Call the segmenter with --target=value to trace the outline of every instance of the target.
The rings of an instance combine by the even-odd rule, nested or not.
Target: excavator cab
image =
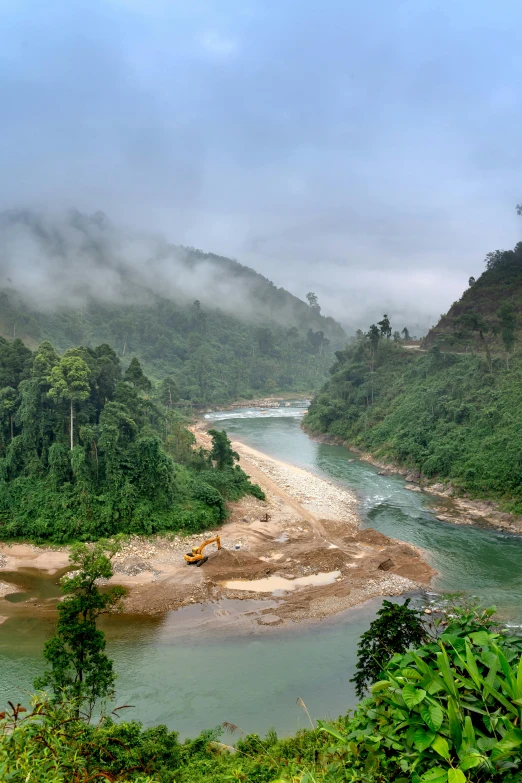
[[[210,544],[215,543],[217,544],[217,549],[221,550],[220,536],[215,537],[204,542],[199,547],[193,547],[191,552],[186,553],[184,556],[185,561],[190,565],[194,564],[199,567],[205,563],[209,558],[203,554],[203,550]]]

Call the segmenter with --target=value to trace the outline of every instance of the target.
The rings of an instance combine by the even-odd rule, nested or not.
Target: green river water
[[[210,607],[193,607],[158,618],[119,616],[105,621],[109,653],[114,659],[119,676],[117,703],[135,705],[124,717],[139,719],[148,725],[163,722],[187,737],[227,720],[245,731],[263,733],[272,726],[280,733],[290,733],[308,723],[295,702],[302,697],[313,717],[335,717],[356,703],[349,679],[353,675],[357,638],[368,626],[381,602],[374,601],[318,624],[287,629],[251,630],[232,622],[226,632],[212,632],[199,621],[217,612],[234,619],[235,601],[223,601]],[[246,409],[207,415],[233,439],[239,439],[266,453],[329,478],[357,492],[363,524],[419,546],[439,573],[432,586],[435,592],[466,591],[489,605],[495,603],[511,625],[522,623],[522,538],[498,532],[438,522],[430,511],[435,501],[426,494],[405,490],[401,477],[378,476],[376,468],[358,460],[343,447],[315,443],[300,428],[302,410],[293,407],[259,412]],[[41,648],[53,628],[53,620],[32,616],[23,601],[57,598],[56,575],[50,579],[27,571],[15,580],[24,583],[24,595],[12,595],[0,613],[9,617],[0,627],[0,706],[7,700],[26,701],[32,681],[42,668]],[[15,579],[4,573],[1,578]]]

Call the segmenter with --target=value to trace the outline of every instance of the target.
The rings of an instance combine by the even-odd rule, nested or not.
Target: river
[[[302,697],[313,717],[334,717],[354,706],[356,700],[349,680],[354,671],[357,639],[373,618],[381,602],[375,601],[318,624],[256,633],[234,630],[227,635],[211,633],[198,627],[198,610],[191,607],[194,619],[192,632],[181,630],[175,613],[153,618],[122,615],[104,621],[109,651],[119,675],[117,703],[136,705],[125,713],[126,719],[140,719],[147,725],[163,722],[185,737],[227,721],[246,731],[262,734],[272,727],[284,735],[308,724],[306,716],[295,701]],[[430,509],[435,501],[426,494],[406,490],[400,477],[379,476],[376,468],[361,461],[342,447],[320,444],[309,438],[300,427],[302,410],[293,407],[260,411],[246,409],[207,414],[234,439],[240,440],[272,456],[323,475],[358,492],[362,524],[422,547],[439,574],[434,583],[435,591],[464,591],[478,596],[486,604],[496,603],[512,624],[522,621],[522,539],[506,533],[452,525],[436,520]],[[12,616],[0,626],[0,706],[8,700],[27,702],[33,679],[42,669],[41,647],[54,628],[51,620],[26,614],[17,615],[13,606]],[[58,594],[53,581],[28,572],[24,577],[28,595]],[[218,609],[233,612],[233,607],[224,602]]]

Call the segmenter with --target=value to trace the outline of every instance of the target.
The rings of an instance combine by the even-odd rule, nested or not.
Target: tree
[[[38,348],[35,354],[32,366],[32,374],[44,382],[46,382],[50,375],[53,367],[57,365],[59,361],[59,357],[51,343],[45,340]]]
[[[20,381],[28,377],[30,372],[30,367],[33,357],[32,353],[19,338],[11,341],[0,338],[0,387],[9,386],[15,388],[19,385]]]
[[[53,399],[61,399],[68,400],[70,404],[70,450],[74,448],[74,404],[87,399],[90,393],[89,378],[89,369],[84,360],[77,356],[71,356],[66,353],[58,363],[52,367],[49,379],[50,388],[47,395]]]
[[[104,633],[98,629],[96,623],[101,615],[120,610],[125,590],[121,587],[113,587],[101,593],[96,583],[97,579],[109,579],[113,572],[111,559],[119,549],[119,542],[100,541],[94,545],[80,544],[73,547],[70,554],[70,562],[75,570],[61,580],[61,589],[65,596],[58,606],[58,620],[56,633],[45,644],[43,656],[51,668],[41,677],[36,679],[34,684],[37,689],[51,688],[57,702],[72,700],[75,704],[78,716],[82,710],[90,718],[96,702],[101,699],[112,698],[114,694],[115,675],[112,662],[105,653],[106,642]]]
[[[210,455],[211,459],[215,462],[218,470],[222,470],[234,467],[234,462],[239,459],[239,455],[232,449],[230,440],[228,439],[226,431],[218,431],[213,429],[208,431],[212,438],[212,449]]]
[[[312,346],[315,352],[319,351],[319,355],[322,355],[323,348],[328,345],[330,341],[325,337],[323,331],[319,330],[315,332],[311,329],[309,329],[307,335],[307,340]]]
[[[311,309],[319,315],[321,311],[321,307],[318,303],[318,298],[316,294],[310,291],[306,296],[308,302]]]
[[[380,332],[378,327],[374,324],[372,324],[369,329],[367,336],[374,352],[376,351],[381,336],[381,332]]]
[[[393,332],[393,338],[394,342],[400,342],[401,338],[400,332],[396,330],[396,331]]]
[[[139,361],[136,357],[133,357],[124,375],[125,381],[132,384],[135,388],[144,391],[149,391],[151,388],[151,382],[144,374]]]
[[[475,283],[476,282],[475,277],[471,276],[468,281],[468,286],[471,288]]]
[[[506,353],[506,366],[509,370],[509,355],[513,350],[515,342],[515,332],[517,324],[516,316],[512,304],[504,303],[498,311],[497,315],[499,319],[501,327],[501,333]]]
[[[391,325],[387,314],[384,314],[382,320],[377,324],[380,328],[380,332],[382,336],[388,339],[391,337],[392,333]]]
[[[486,255],[485,264],[488,271],[498,268],[502,263],[504,257],[505,251],[503,250],[497,250],[491,252]]]
[[[0,421],[7,421],[11,440],[12,442],[14,435],[14,415],[16,411],[18,402],[18,395],[15,389],[9,386],[0,389]]]
[[[370,624],[370,628],[360,638],[358,646],[358,659],[356,667],[356,673],[350,681],[355,683],[355,690],[359,698],[363,697],[368,686],[379,680],[382,672],[393,655],[403,653],[411,647],[416,647],[426,641],[427,635],[423,625],[421,613],[409,608],[410,599],[407,599],[403,605],[395,604],[384,600],[382,607],[377,613],[377,618]]]
[[[363,340],[364,336],[364,334],[362,330],[361,329],[357,329],[355,333],[355,337],[357,341],[359,341]]]
[[[179,388],[174,378],[169,375],[164,378],[160,386],[160,400],[166,407],[172,409],[174,403],[178,402],[180,398],[180,393]]]
[[[403,334],[403,338],[405,341],[409,341],[410,339],[410,334],[408,329],[405,326],[401,332],[402,336]]]

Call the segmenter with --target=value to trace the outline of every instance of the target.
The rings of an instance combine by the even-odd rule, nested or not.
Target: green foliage
[[[522,243],[518,243],[512,251],[498,250],[486,255],[486,270],[478,279],[470,278],[469,287],[464,293],[460,300],[454,303],[447,314],[441,317],[439,324],[427,335],[426,342],[430,347],[437,344],[451,348],[458,351],[483,350],[487,347],[492,352],[512,349],[505,344],[511,345],[511,337],[517,329],[522,311]],[[468,329],[463,328],[467,323]]]
[[[208,431],[212,439],[211,459],[215,462],[218,470],[230,469],[234,467],[235,460],[239,460],[239,456],[236,452],[232,450],[230,441],[225,431],[219,431],[212,429]]]
[[[235,734],[239,729],[228,723],[180,745],[176,734],[161,726],[145,729],[137,721],[115,723],[117,711],[94,724],[78,719],[75,701],[55,702],[42,693],[34,697],[30,713],[15,705],[0,715],[0,779],[15,783],[82,783],[96,779],[142,783],[229,783],[235,781],[258,783],[494,783],[519,783],[522,770],[522,732],[520,728],[522,705],[522,640],[509,636],[492,619],[493,611],[464,606],[450,609],[426,643],[392,656],[368,698],[361,702],[355,714],[327,723],[282,740],[271,730],[264,739],[254,734],[242,737],[232,745],[223,738],[225,731]]]
[[[522,641],[487,629],[490,614],[486,613],[485,624],[470,632],[462,618],[456,617],[437,639],[416,649],[392,657],[383,676],[372,688],[372,696],[361,704],[345,733],[325,724],[321,725],[349,754],[345,765],[375,770],[377,780],[410,781],[414,783],[463,783],[467,782],[516,783],[522,774],[522,732],[519,727],[522,714]],[[327,775],[324,780],[344,780],[343,776]]]
[[[418,647],[426,637],[421,614],[409,607],[410,598],[402,605],[384,601],[382,607],[377,613],[377,617],[371,624],[369,630],[362,634],[358,646],[357,672],[351,681],[355,683],[355,689],[358,696],[362,698],[368,686],[376,682],[381,676],[388,662],[394,654],[405,652],[410,647]]]
[[[33,698],[30,712],[13,706],[7,713],[0,713],[0,776],[0,780],[10,783],[83,783],[96,780],[111,781],[132,781],[136,783],[175,783],[174,770],[178,769],[181,753],[176,732],[169,732],[164,725],[144,730],[139,722],[116,723],[112,717],[103,717],[97,725],[78,719],[77,707],[74,701],[55,702],[42,693]]]
[[[392,461],[424,474],[428,479],[450,481],[457,491],[463,491],[475,497],[486,497],[500,500],[508,510],[522,511],[522,464],[519,444],[522,437],[522,359],[514,353],[508,365],[502,356],[490,357],[491,362],[479,355],[459,355],[441,351],[435,346],[423,355],[414,355],[391,341],[380,340],[376,352],[367,338],[344,351],[336,352],[337,361],[331,372],[331,379],[313,401],[304,423],[311,432],[327,432],[345,442],[370,452],[379,458]]]
[[[58,604],[58,620],[56,633],[45,643],[44,657],[51,668],[35,681],[35,689],[51,688],[56,702],[69,702],[90,717],[97,700],[113,698],[115,694],[114,686],[116,677],[112,662],[105,653],[105,634],[95,626],[100,615],[120,610],[125,590],[119,586],[100,591],[97,585],[97,580],[110,578],[113,573],[111,559],[119,548],[118,544],[101,541],[93,545],[79,544],[71,549],[69,561],[75,570],[61,579],[61,589],[66,597]]]
[[[152,387],[150,380],[145,376],[141,367],[140,363],[136,357],[133,357],[124,374],[124,380],[132,384],[136,388],[145,391],[150,391]]]
[[[322,316],[316,295],[311,294],[310,306],[255,272],[231,260],[188,248],[160,247],[158,251],[163,261],[171,253],[175,268],[184,267],[192,278],[202,268],[202,295],[207,289],[207,301],[184,302],[178,291],[175,300],[151,292],[133,273],[131,267],[123,269],[110,227],[84,215],[75,216],[69,232],[63,234],[60,225],[53,231],[35,216],[12,213],[3,221],[27,224],[36,244],[42,244],[43,258],[55,247],[55,257],[62,258],[62,275],[67,279],[69,259],[67,253],[70,237],[80,231],[84,262],[111,271],[115,284],[115,300],[134,304],[107,304],[95,297],[87,299],[81,310],[61,304],[55,311],[39,310],[25,300],[24,291],[0,290],[0,334],[12,335],[14,327],[32,347],[47,340],[63,352],[78,343],[90,346],[108,342],[124,362],[129,354],[133,357],[124,379],[147,392],[145,376],[139,374],[140,364],[153,380],[171,379],[169,397],[171,404],[205,405],[281,392],[308,393],[324,384],[332,358],[332,348],[340,347],[346,339],[344,331],[334,319]],[[216,293],[208,283],[209,269],[219,282]],[[220,283],[226,280],[230,294],[223,302]],[[7,378],[4,382],[0,363],[0,387],[18,385]],[[39,373],[48,376],[51,368],[47,367]]]
[[[389,319],[387,314],[384,314],[382,320],[378,324],[381,336],[388,339],[392,336],[392,331]]]
[[[213,527],[226,518],[226,500],[236,500],[248,491],[261,498],[262,494],[237,465],[226,434],[217,434],[215,457],[195,445],[195,438],[186,428],[182,416],[172,408],[169,384],[162,388],[165,407],[156,404],[148,393],[150,383],[136,361],[123,380],[120,360],[106,343],[93,349],[82,347],[69,349],[61,359],[50,343],[43,343],[29,362],[24,344],[17,342],[18,359],[11,344],[0,340],[0,366],[9,367],[6,376],[18,385],[0,388],[0,536],[4,538],[29,538],[39,541],[95,540],[122,532],[147,534],[172,530],[196,532]]]

